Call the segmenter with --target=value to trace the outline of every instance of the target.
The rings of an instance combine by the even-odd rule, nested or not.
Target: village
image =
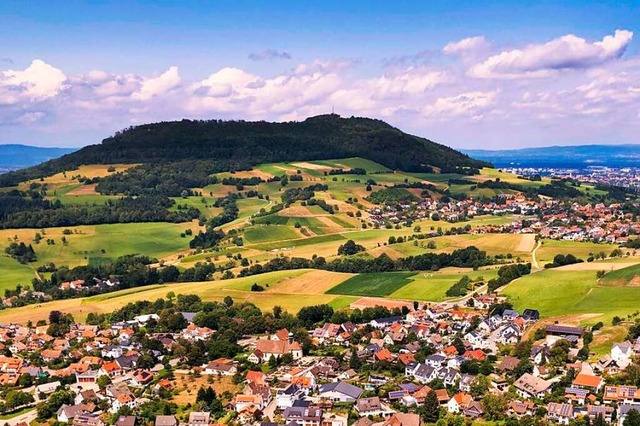
[[[360,311],[360,322],[340,311],[331,314],[331,320],[314,321],[325,307],[311,307],[297,319],[313,325],[293,332],[283,328],[241,336],[235,356],[219,356],[228,342],[219,333],[229,333],[202,325],[206,312],[181,312],[136,314],[134,307],[119,311],[132,313],[126,319],[93,325],[75,323],[68,315],[53,311],[48,323],[0,326],[0,384],[3,389],[3,413],[18,412],[7,424],[24,426],[33,421],[88,426],[117,425],[200,426],[209,424],[331,426],[410,426],[461,419],[510,420],[514,425],[525,419],[564,424],[624,424],[627,417],[640,411],[640,396],[635,375],[623,375],[626,368],[638,369],[635,359],[640,353],[640,340],[616,342],[606,356],[593,357],[588,348],[598,330],[552,323],[541,324],[538,311],[532,308],[518,313],[503,298],[493,293],[470,297],[465,306],[414,303],[393,309],[370,307]],[[286,313],[274,312],[274,318],[288,318]],[[178,296],[198,302],[196,296]]]
[[[378,227],[387,227],[423,219],[428,219],[461,225],[459,233],[496,233],[517,234],[536,233],[542,238],[559,240],[602,242],[620,244],[627,243],[629,235],[638,233],[640,229],[633,213],[626,210],[622,203],[591,203],[583,204],[555,199],[536,200],[527,198],[524,194],[501,194],[491,200],[483,201],[472,199],[440,201],[427,198],[417,202],[402,202],[396,205],[381,206],[370,209],[371,221]],[[473,218],[487,216],[504,216],[515,215],[514,220],[498,225],[473,224]],[[445,231],[432,229],[429,235],[435,237]]]

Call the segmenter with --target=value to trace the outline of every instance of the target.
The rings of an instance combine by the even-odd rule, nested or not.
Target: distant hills
[[[217,169],[240,169],[263,163],[290,161],[305,161],[352,157],[362,157],[382,164],[392,169],[414,172],[429,172],[434,167],[453,172],[461,167],[479,168],[491,165],[487,162],[474,160],[467,155],[448,147],[417,136],[410,135],[380,120],[365,118],[342,118],[334,113],[309,118],[301,122],[287,122],[283,123],[209,120],[205,121],[186,120],[142,125],[128,128],[104,140],[100,144],[87,146],[75,152],[37,166],[0,176],[0,186],[9,186],[27,180],[88,164],[133,163],[169,163],[184,160],[199,160],[216,163]]]
[[[74,148],[54,148],[30,146],[19,144],[6,144],[0,146],[0,172],[18,169],[33,166],[52,159],[57,158],[77,150]]]
[[[479,160],[491,161],[497,167],[525,167],[582,168],[593,166],[624,167],[640,167],[640,145],[626,144],[622,145],[588,145],[566,146],[554,146],[535,148],[528,148],[508,150],[462,150],[467,154]]]

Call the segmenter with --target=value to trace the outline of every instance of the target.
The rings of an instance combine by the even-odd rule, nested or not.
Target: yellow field
[[[334,272],[318,270],[314,270],[298,277],[292,278],[280,283],[276,286],[271,288],[266,292],[272,292],[294,294],[305,294],[322,295],[328,290],[356,274]]]
[[[25,182],[19,185],[19,189],[23,190],[28,189],[30,184],[33,183],[47,184],[49,191],[54,191],[59,188],[70,185],[74,185],[80,183],[72,177],[76,176],[83,176],[89,178],[104,177],[114,173],[121,172],[137,165],[138,164],[113,164],[109,165],[86,165],[78,167],[78,169],[69,171],[62,173],[58,173],[48,177],[45,177],[42,181],[38,180],[33,180]],[[107,171],[110,167],[114,167],[116,171],[112,172]]]
[[[293,313],[306,306],[325,303],[340,307],[344,307],[357,298],[334,295],[322,294],[322,290],[347,278],[351,275],[308,270],[274,272],[251,277],[239,278],[230,280],[154,285],[118,291],[88,298],[59,300],[46,303],[2,310],[0,312],[0,323],[24,323],[29,320],[35,322],[41,319],[47,319],[50,311],[57,310],[72,314],[77,321],[83,321],[89,312],[100,313],[107,313],[138,300],[153,300],[166,297],[167,292],[172,291],[176,294],[196,294],[206,301],[222,301],[226,296],[230,296],[237,302],[251,302],[263,310],[271,310],[276,304]],[[249,286],[254,282],[263,285],[270,283],[269,291],[255,292],[236,289]],[[296,293],[301,289],[307,293]],[[312,285],[319,282],[317,288]],[[320,277],[321,272],[327,277]]]

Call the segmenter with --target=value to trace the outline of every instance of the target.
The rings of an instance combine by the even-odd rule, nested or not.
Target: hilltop
[[[337,158],[360,157],[375,161],[391,169],[416,172],[428,172],[435,168],[452,171],[458,168],[479,168],[489,166],[487,162],[479,161],[448,147],[417,136],[410,135],[380,120],[365,118],[343,118],[332,114],[312,117],[300,122],[286,122],[282,123],[214,120],[203,121],[187,120],[149,124],[131,127],[103,140],[101,144],[87,146],[75,152],[37,166],[0,176],[0,186],[11,186],[24,181],[91,164],[134,163],[164,163],[185,160],[215,161],[218,170],[246,169],[258,164],[287,161],[305,161]]]

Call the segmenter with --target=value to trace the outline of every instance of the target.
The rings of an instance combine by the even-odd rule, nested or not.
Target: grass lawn
[[[375,296],[382,297],[390,295],[402,287],[410,283],[410,277],[416,274],[412,272],[394,272],[392,273],[371,273],[359,274],[328,290],[326,294],[335,294],[359,296]]]
[[[370,160],[358,157],[351,157],[353,158],[340,159],[336,160],[314,161],[310,163],[321,165],[325,165],[334,168],[349,168],[351,169],[356,168],[360,168],[364,169],[369,173],[377,173],[386,172],[390,170],[384,166]]]
[[[91,259],[112,259],[129,254],[141,253],[158,258],[187,249],[190,237],[183,238],[179,235],[187,229],[197,230],[198,226],[196,222],[188,222],[179,224],[165,223],[147,223],[113,224],[46,229],[42,241],[38,244],[33,243],[33,239],[36,233],[43,231],[34,229],[20,229],[0,230],[0,240],[6,240],[17,234],[19,240],[28,243],[32,243],[38,259],[35,265],[40,265],[49,262],[53,262],[57,265],[76,266],[87,264]],[[46,245],[46,239],[55,239],[55,245]],[[63,234],[64,229],[69,229],[73,232],[69,235]],[[61,240],[64,235],[68,244],[63,244]]]
[[[615,286],[620,286],[635,285],[639,284],[635,282],[637,277],[640,276],[640,264],[635,265],[616,270],[606,273],[600,281],[600,285]]]
[[[327,235],[283,241],[276,241],[267,243],[255,244],[250,245],[250,247],[260,250],[268,250],[281,249],[291,247],[306,246],[329,242],[341,241],[341,245],[346,240],[345,236],[334,234]]]
[[[296,232],[293,228],[285,225],[257,225],[246,228],[243,235],[248,244],[275,241],[288,240],[300,238],[300,234]]]
[[[220,281],[222,289],[250,291],[251,286],[255,283],[259,284],[268,291],[277,291],[278,283],[304,274],[310,271],[305,269],[298,270],[278,271],[266,274],[262,274],[254,276],[244,277],[228,280]]]
[[[457,282],[465,275],[474,280],[482,277],[485,283],[490,279],[497,276],[497,270],[483,270],[479,271],[467,270],[454,270],[454,268],[449,268],[434,273],[428,272],[416,274],[410,278],[411,282],[390,295],[391,298],[414,300],[423,300],[437,302],[441,301],[446,298],[446,292],[453,284]]]
[[[343,308],[356,299],[342,296],[327,294],[292,294],[277,292],[277,285],[286,286],[289,280],[302,279],[305,274],[312,274],[316,271],[302,270],[300,271],[281,271],[263,274],[257,276],[218,281],[198,282],[155,285],[119,291],[87,298],[69,299],[15,308],[0,310],[0,322],[26,323],[28,319],[35,321],[48,318],[50,310],[58,310],[72,314],[77,321],[83,321],[89,312],[102,313],[109,313],[129,303],[141,300],[155,300],[159,298],[165,298],[168,292],[172,291],[176,294],[196,294],[206,301],[221,301],[227,296],[231,296],[237,303],[245,301],[253,303],[263,310],[270,310],[277,305],[292,313],[296,313],[301,308],[307,306],[326,303],[338,308]],[[259,284],[272,283],[274,288],[261,292],[244,291],[243,288],[249,288],[255,281]]]
[[[541,266],[552,261],[554,256],[558,254],[571,254],[586,261],[590,254],[603,252],[608,255],[611,251],[617,247],[616,245],[603,243],[583,242],[574,241],[552,240],[544,239],[541,246],[536,253],[537,259]]]
[[[590,324],[601,320],[606,324],[615,316],[625,317],[639,309],[638,300],[640,300],[640,287],[607,287],[597,285],[596,277],[594,271],[574,271],[547,270],[525,276],[513,282],[504,289],[503,293],[509,297],[516,309],[521,310],[528,308],[538,309],[543,317],[559,317],[569,315],[577,315],[592,314],[593,318],[589,319]]]
[[[34,270],[30,265],[24,265],[9,257],[1,253],[0,258],[0,291],[3,295],[5,289],[15,289],[18,284],[31,286],[31,280],[35,277]],[[34,263],[33,267],[39,263]]]

